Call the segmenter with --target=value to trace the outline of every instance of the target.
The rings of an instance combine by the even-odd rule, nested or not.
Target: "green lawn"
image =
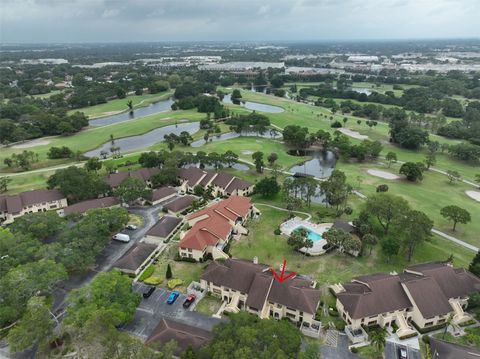
[[[389,187],[389,193],[401,196],[407,200],[412,208],[425,212],[434,222],[435,228],[466,241],[476,246],[480,246],[480,238],[478,234],[480,231],[479,203],[468,197],[465,193],[466,190],[472,190],[471,186],[461,183],[450,184],[446,176],[435,172],[430,171],[424,172],[424,181],[415,183],[405,180],[388,180],[373,176],[367,173],[367,169],[376,169],[398,174],[400,165],[393,165],[389,169],[386,164],[378,163],[347,163],[343,161],[338,161],[335,169],[343,170],[352,185],[358,187],[358,178],[361,178],[362,182],[359,191],[368,196],[374,194],[377,186],[381,184],[387,184]],[[441,208],[451,204],[459,206],[469,211],[472,217],[472,221],[466,225],[458,224],[455,232],[451,231],[452,223],[444,219],[440,214]]]
[[[222,303],[222,302],[219,298],[209,295],[207,295],[199,301],[195,308],[195,311],[208,315],[212,315],[218,312],[219,309]]]
[[[128,96],[123,99],[116,99],[109,101],[106,103],[93,106],[85,107],[69,111],[69,113],[73,113],[78,111],[82,112],[91,119],[110,115],[115,114],[120,112],[124,112],[128,110],[127,102],[131,100],[135,108],[146,106],[152,103],[157,102],[161,100],[168,99],[172,95],[172,91],[166,91],[159,93],[155,94],[133,95]]]
[[[48,98],[55,95],[62,93],[63,93],[63,90],[54,90],[48,93],[42,94],[32,95],[33,98],[39,99],[43,99]]]
[[[258,207],[262,214],[259,219],[248,222],[247,226],[250,231],[249,235],[238,242],[232,242],[230,251],[234,258],[253,259],[256,255],[260,262],[268,264],[278,269],[286,258],[287,262],[287,268],[297,272],[314,276],[322,285],[348,281],[355,276],[376,272],[383,272],[400,271],[408,264],[402,254],[387,264],[384,256],[375,249],[370,256],[355,258],[334,252],[316,257],[308,257],[294,251],[288,246],[286,237],[273,235],[273,231],[286,219],[287,213],[259,205]],[[475,254],[439,237],[433,237],[430,242],[420,245],[416,251],[411,264],[439,260],[445,260],[450,254],[454,254],[455,265],[467,266]],[[282,200],[280,198],[271,202],[282,206]],[[264,200],[255,198],[255,202],[265,202]]]
[[[60,136],[49,138],[50,142],[48,145],[35,146],[27,149],[39,154],[40,163],[34,164],[34,168],[41,168],[57,164],[58,161],[47,160],[47,153],[50,147],[57,146],[66,146],[75,151],[85,152],[96,148],[110,140],[110,135],[117,139],[125,137],[143,134],[157,128],[173,124],[182,119],[186,119],[189,121],[197,121],[204,117],[204,115],[193,110],[177,111],[169,113],[160,113],[140,118],[134,121],[128,121],[106,126],[90,128],[75,134],[71,136],[61,137]],[[24,149],[17,149],[11,147],[1,150],[0,157],[0,170],[4,170],[5,166],[3,160],[15,153],[20,153]]]

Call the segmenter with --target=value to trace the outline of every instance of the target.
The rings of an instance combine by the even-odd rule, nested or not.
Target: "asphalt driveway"
[[[183,308],[183,303],[186,298],[182,293],[172,305],[167,304],[167,299],[171,292],[164,288],[157,288],[148,299],[143,299],[138,307],[133,320],[122,328],[124,330],[144,339],[148,338],[162,318],[170,319],[176,321],[206,330],[211,331],[214,326],[222,321],[222,320],[196,312],[188,310]],[[150,286],[138,282],[133,285],[135,291],[143,294]]]

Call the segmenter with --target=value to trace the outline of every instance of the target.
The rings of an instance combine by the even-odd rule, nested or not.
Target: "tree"
[[[362,238],[362,242],[364,246],[369,247],[369,254],[371,254],[373,248],[378,242],[378,237],[375,236],[375,235],[367,233]]]
[[[209,358],[276,358],[280,359],[295,358],[300,350],[301,340],[301,334],[293,324],[284,320],[278,321],[271,319],[261,319],[256,316],[246,312],[229,315],[229,321],[221,323],[214,327],[214,338],[205,346],[201,350],[202,357]]]
[[[346,204],[348,197],[352,190],[352,187],[346,183],[346,176],[343,171],[337,170],[333,170],[331,176],[325,181],[320,184],[320,188],[322,192],[325,196],[327,204],[331,206],[335,206],[337,210],[342,206]]]
[[[75,166],[71,166],[67,168],[58,170],[47,181],[48,189],[56,188],[72,202],[75,202],[87,199],[96,198],[100,195],[109,192],[110,188],[96,173],[88,172],[84,169]]]
[[[263,152],[258,151],[252,154],[252,158],[254,161],[255,166],[258,173],[262,173],[263,171],[264,164],[263,157]]]
[[[2,193],[7,192],[8,188],[8,184],[13,180],[9,177],[7,176],[4,176],[0,177],[0,193]]]
[[[341,251],[343,251],[345,244],[350,240],[352,236],[347,232],[341,229],[333,228],[333,227],[323,234],[323,237],[326,239],[327,243],[330,247],[334,247],[340,250]]]
[[[279,156],[275,153],[271,153],[267,158],[268,164],[269,162],[269,164],[271,168],[276,161],[277,161],[278,157]]]
[[[45,297],[39,296],[33,296],[28,301],[25,313],[16,325],[9,331],[7,339],[12,352],[17,352],[26,350],[34,345],[38,345],[42,346],[46,344],[48,339],[52,333],[55,323],[54,321]]]
[[[376,218],[384,230],[384,234],[388,234],[390,226],[394,220],[402,216],[409,208],[408,203],[403,198],[386,193],[379,193],[368,197],[365,207],[365,211],[368,215]]]
[[[92,157],[88,159],[85,165],[85,168],[89,171],[97,172],[98,171],[102,168],[102,163],[99,159],[98,157]]]
[[[275,177],[265,177],[256,183],[254,189],[255,193],[259,194],[263,197],[270,198],[274,196],[279,192],[281,188],[277,181]]]
[[[0,301],[2,304],[0,312],[0,328],[13,322],[23,316],[27,308],[27,303],[30,298],[34,296],[50,296],[58,283],[67,278],[67,274],[63,265],[55,263],[53,260],[41,260],[20,265],[8,271],[5,275],[0,278]]]
[[[307,232],[305,229],[301,228],[302,229],[295,230],[292,232],[287,241],[287,244],[297,251],[304,247],[305,243],[305,239],[307,238]]]
[[[480,277],[480,250],[479,250],[473,259],[469,266],[468,270],[477,276]]]
[[[239,156],[232,151],[231,150],[227,150],[222,156],[222,160],[226,163],[228,167],[231,167],[238,162],[238,160]]]
[[[10,230],[5,228],[0,228],[0,259],[0,277],[3,277],[9,270],[18,266],[19,265],[35,261],[39,256],[39,252],[42,246],[41,242],[31,236],[27,233],[20,233],[12,234]]]
[[[242,97],[241,93],[239,89],[235,89],[232,91],[231,98],[232,102],[239,102]]]
[[[11,224],[10,229],[13,234],[21,233],[31,236],[35,239],[40,240],[45,240],[54,236],[64,230],[68,223],[54,211],[49,212],[40,212],[27,214],[15,220],[15,222]]]
[[[452,184],[456,181],[461,181],[461,176],[457,171],[453,170],[447,170],[446,174],[449,180],[449,183]]]
[[[374,330],[369,333],[369,338],[372,345],[376,347],[379,352],[383,352],[383,349],[385,344],[386,336],[387,334],[385,329],[381,328],[381,329]]]
[[[383,184],[376,186],[376,191],[377,193],[388,192],[389,188],[388,185],[384,184]]]
[[[424,165],[421,163],[405,162],[401,167],[399,173],[405,175],[407,179],[408,180],[413,182],[420,181],[423,179],[423,175]]]
[[[402,237],[406,252],[408,262],[410,262],[413,256],[415,249],[418,244],[422,243],[430,237],[432,236],[431,231],[433,227],[433,222],[425,213],[414,210],[408,210],[396,219],[395,229],[398,234]]]
[[[460,223],[465,224],[471,221],[471,217],[469,212],[466,210],[458,206],[454,205],[450,205],[445,207],[444,207],[440,210],[440,214],[445,218],[449,220],[453,221],[453,226],[452,231],[455,231],[457,223]]]
[[[146,187],[144,181],[138,178],[134,177],[127,177],[115,188],[113,192],[114,196],[119,198],[125,203],[130,204],[135,201],[141,198],[146,199],[150,198],[151,194],[151,190]]]
[[[171,279],[173,276],[171,268],[170,263],[168,263],[166,271],[166,279]]]
[[[427,170],[430,169],[431,166],[435,165],[436,161],[436,157],[435,153],[429,152],[426,157],[424,161],[424,162],[426,166]]]
[[[475,182],[479,183],[480,185],[480,174],[476,174],[475,177]]]
[[[386,257],[387,258],[387,262],[391,262],[390,261],[392,257],[397,255],[400,249],[400,241],[397,239],[393,237],[389,236],[384,239],[380,242],[381,244],[381,248],[383,253]]]
[[[318,344],[314,343],[312,344],[308,344],[306,347],[304,352],[300,352],[299,355],[299,359],[319,359],[320,357],[320,349]]]
[[[107,313],[112,318],[112,322],[117,326],[127,323],[133,319],[137,307],[141,301],[141,297],[139,293],[133,291],[132,286],[132,280],[128,277],[123,275],[117,269],[109,272],[102,272],[97,275],[89,285],[73,291],[68,296],[67,301],[69,304],[65,318],[65,322],[76,327],[81,327],[89,320],[102,313]]]
[[[386,160],[388,161],[388,167],[390,168],[392,163],[395,163],[397,160],[397,156],[395,152],[388,152],[386,156]]]

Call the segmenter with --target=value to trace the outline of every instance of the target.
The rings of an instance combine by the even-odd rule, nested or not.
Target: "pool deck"
[[[332,227],[333,223],[329,223],[315,224],[297,217],[295,217],[279,225],[282,233],[287,236],[290,236],[293,231],[299,227],[303,227],[310,231],[314,232],[321,235],[325,232]],[[321,239],[323,240],[313,241],[313,248],[302,248],[298,251],[314,256],[323,254],[326,252],[323,248],[327,243],[325,239]]]

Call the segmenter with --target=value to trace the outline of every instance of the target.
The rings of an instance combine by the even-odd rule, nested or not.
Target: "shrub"
[[[281,233],[281,232],[280,228],[276,228],[274,231],[275,236],[276,235],[280,235]]]
[[[145,279],[143,282],[146,284],[154,285],[158,285],[162,283],[163,281],[164,280],[160,277],[156,276],[150,276],[150,277]]]
[[[424,335],[422,336],[422,340],[425,344],[429,344],[430,342],[430,337],[428,335]]]
[[[345,330],[345,326],[346,326],[345,322],[341,321],[339,321],[335,323],[335,325],[336,329],[340,331],[344,331]]]
[[[331,128],[341,128],[342,126],[342,124],[338,121],[336,121],[331,124]]]
[[[353,213],[353,209],[350,207],[345,207],[344,212],[345,214],[350,215]]]
[[[384,184],[382,184],[376,187],[376,191],[377,193],[382,192],[387,192],[389,189],[388,185]]]
[[[358,353],[358,348],[356,347],[352,347],[351,350],[352,353]]]
[[[153,265],[149,265],[140,276],[139,279],[141,281],[143,281],[151,276],[152,276],[153,272],[154,272],[155,268]]]
[[[167,282],[167,287],[172,290],[173,289],[178,286],[183,284],[183,280],[176,278],[177,279],[172,279]]]

